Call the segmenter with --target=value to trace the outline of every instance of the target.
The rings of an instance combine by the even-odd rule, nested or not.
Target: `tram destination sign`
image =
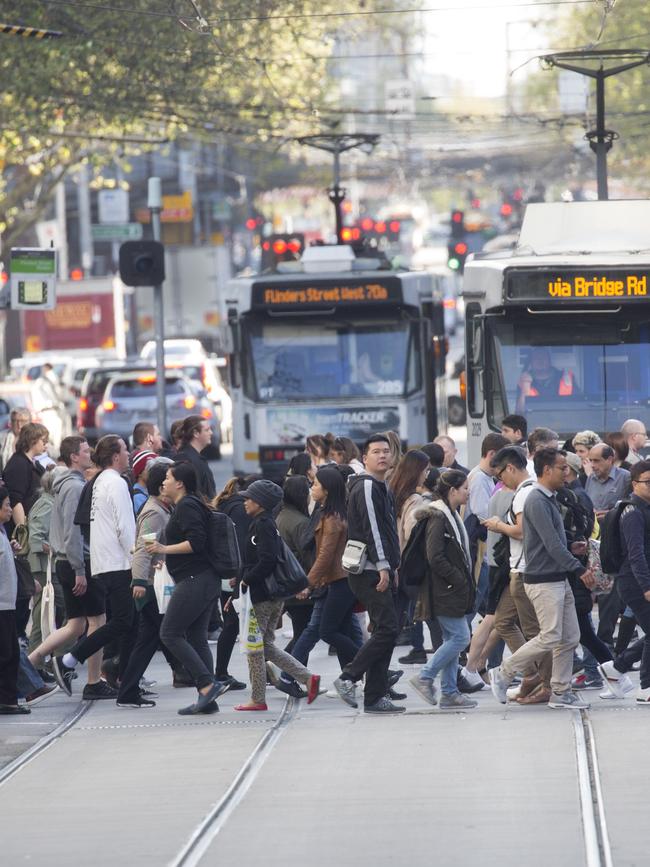
[[[646,269],[613,268],[593,269],[565,268],[553,269],[546,267],[542,269],[507,269],[505,273],[504,303],[541,302],[561,303],[564,301],[581,303],[624,302],[646,301],[650,299],[650,267]]]
[[[379,279],[350,279],[306,280],[302,282],[255,282],[252,287],[252,307],[256,309],[291,310],[327,309],[343,306],[361,307],[379,304],[401,303],[403,299],[401,281],[393,276]]]

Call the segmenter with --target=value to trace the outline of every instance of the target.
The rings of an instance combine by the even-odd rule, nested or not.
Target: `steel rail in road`
[[[587,867],[613,867],[613,863],[606,819],[594,733],[588,711],[584,710],[573,710],[572,718],[575,740],[581,810]]]

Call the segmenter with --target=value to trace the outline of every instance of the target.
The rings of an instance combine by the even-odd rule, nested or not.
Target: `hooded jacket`
[[[423,506],[416,514],[417,520],[428,520],[426,532],[426,553],[429,566],[428,579],[423,582],[416,609],[415,616],[417,620],[427,620],[434,616],[442,616],[460,618],[473,611],[476,590],[469,563],[469,544],[462,522],[458,521],[452,526],[453,516],[447,506],[436,500]]]
[[[367,547],[368,560],[366,568],[372,570],[396,570],[400,561],[400,548],[398,536],[394,500],[392,493],[385,482],[379,481],[369,474],[363,473],[349,478],[348,485],[349,492],[348,503],[348,539],[364,543]]]
[[[52,511],[50,527],[50,543],[53,559],[66,559],[76,574],[85,574],[85,565],[84,560],[89,558],[88,552],[84,553],[84,544],[81,527],[73,522],[85,484],[85,479],[80,471],[66,469],[62,471],[56,470],[53,482],[54,505]]]

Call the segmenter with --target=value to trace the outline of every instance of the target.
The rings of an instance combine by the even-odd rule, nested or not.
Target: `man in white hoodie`
[[[111,619],[103,626],[77,644],[72,653],[65,654],[62,661],[66,667],[73,667],[85,661],[111,641],[119,640],[120,652],[119,677],[127,667],[131,647],[134,610],[131,588],[131,570],[136,528],[133,506],[128,486],[122,475],[129,467],[129,456],[125,442],[119,436],[107,435],[98,440],[94,459],[101,471],[93,483],[90,522],[90,557],[92,580],[100,583],[110,604]],[[105,681],[90,682],[83,690],[83,699],[116,698],[117,694]]]

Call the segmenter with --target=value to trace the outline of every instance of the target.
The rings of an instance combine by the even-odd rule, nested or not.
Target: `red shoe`
[[[320,682],[321,678],[317,675],[312,675],[309,681],[308,686],[307,704],[311,704],[318,697],[319,693]]]
[[[267,711],[268,707],[266,703],[258,703],[254,704],[244,704],[235,706],[233,710],[240,711]]]

